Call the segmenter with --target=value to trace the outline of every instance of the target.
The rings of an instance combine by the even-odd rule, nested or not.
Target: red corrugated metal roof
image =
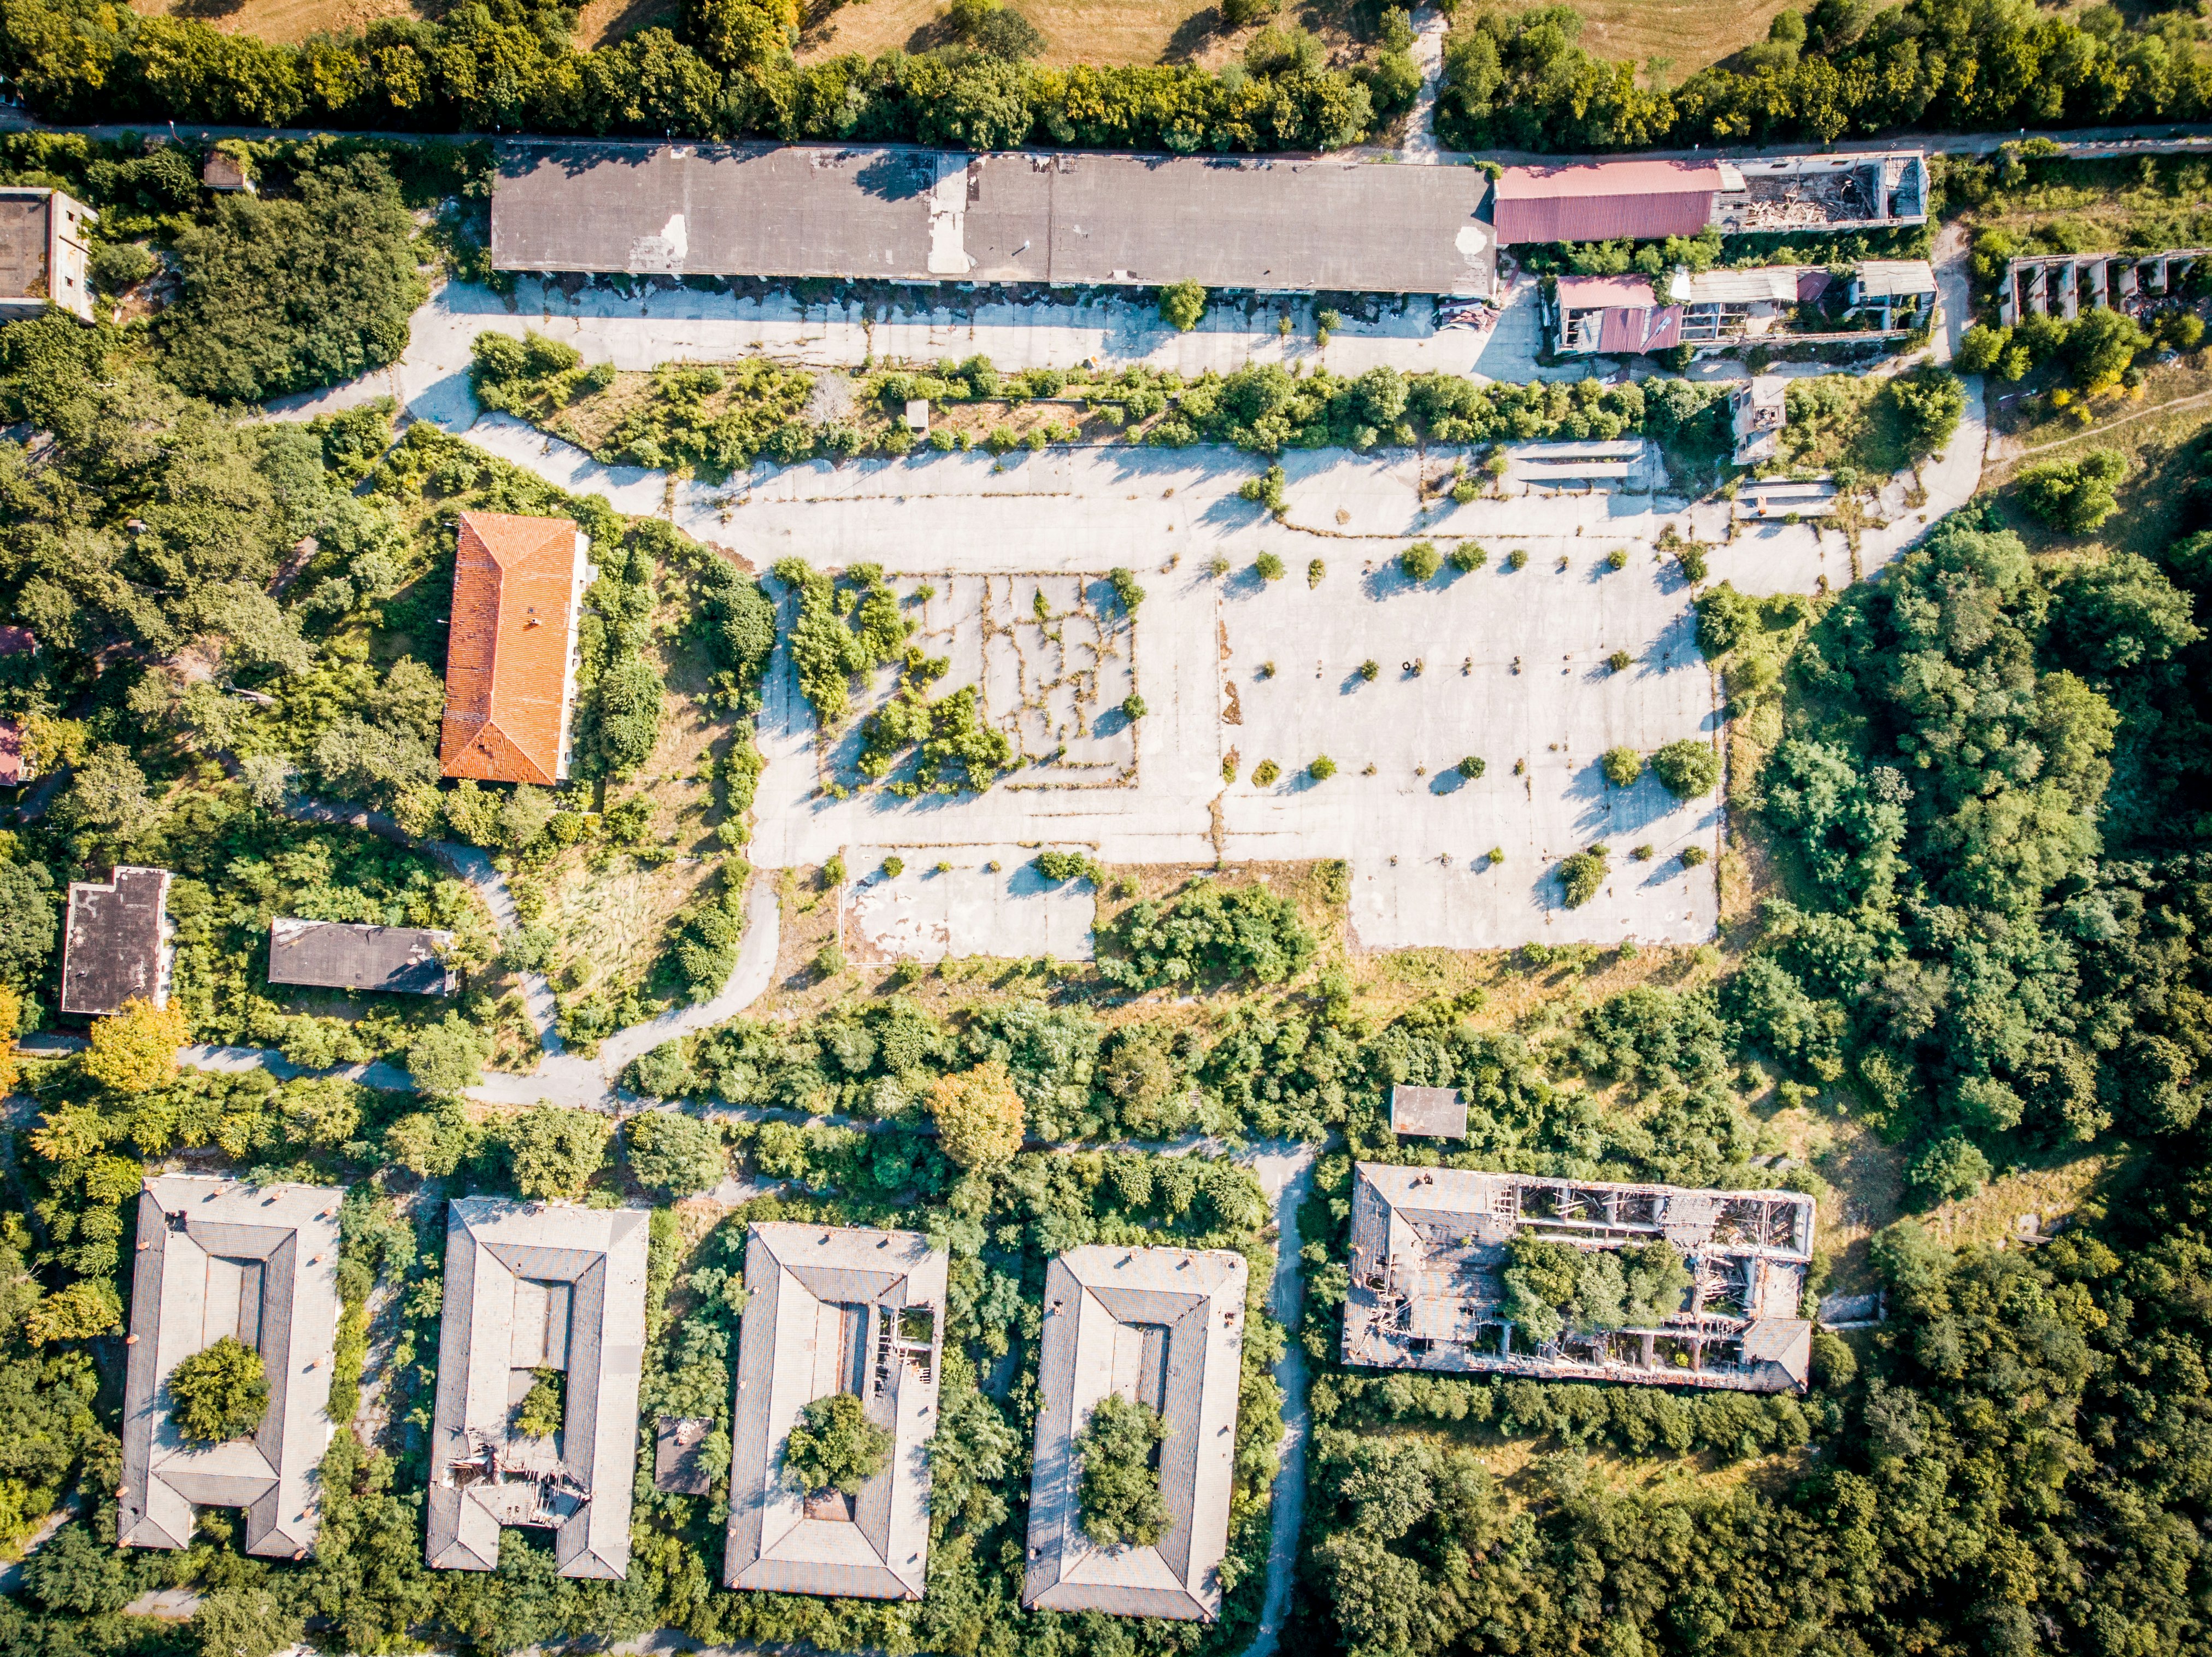
[[[1654,308],[1608,308],[1603,312],[1598,350],[1601,353],[1635,354],[1669,349],[1680,343],[1682,308],[1677,305]]]
[[[1634,161],[1560,167],[1506,168],[1497,181],[1493,198],[1498,241],[1502,245],[1698,235],[1708,226],[1723,180],[1717,164],[1663,161]]]

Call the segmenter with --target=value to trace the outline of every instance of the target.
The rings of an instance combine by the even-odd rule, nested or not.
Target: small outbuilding
[[[569,720],[575,693],[577,627],[583,594],[596,573],[587,561],[588,538],[569,520],[466,512],[459,516],[441,746],[441,771],[449,777],[550,786],[568,776]]]
[[[1468,1107],[1458,1088],[1394,1086],[1390,1103],[1391,1129],[1398,1135],[1458,1139],[1467,1137]]]
[[[72,882],[69,890],[59,1008],[65,1014],[103,1015],[114,1014],[131,1000],[146,1001],[156,1008],[166,1007],[170,984],[171,953],[165,904],[172,873],[166,869],[118,865],[107,882]]]
[[[458,988],[458,975],[444,959],[454,939],[451,931],[277,917],[271,920],[268,976],[269,983],[394,993],[448,996]]]
[[[0,186],[0,321],[40,316],[50,305],[89,323],[94,317],[88,268],[87,226],[97,222],[97,215],[64,192],[45,187]]]
[[[12,719],[0,719],[0,787],[17,786],[34,779],[38,774],[33,752],[27,741],[27,734],[19,722]]]

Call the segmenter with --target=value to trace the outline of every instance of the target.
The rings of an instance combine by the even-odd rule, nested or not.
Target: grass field
[[[1047,64],[1133,64],[1183,60],[1212,66],[1236,58],[1249,31],[1227,31],[1209,0],[1015,0],[1045,36]],[[1584,6],[1583,46],[1601,57],[1657,64],[1661,80],[1673,84],[1763,34],[1784,0],[1756,0],[1746,7],[1722,8],[1681,0],[1589,0]],[[140,13],[199,16],[225,33],[242,33],[279,42],[296,42],[319,32],[350,31],[383,15],[433,15],[442,8],[429,0],[131,0]],[[856,0],[842,5],[814,0],[805,9],[799,55],[802,62],[842,53],[920,48],[933,43],[944,0]],[[649,27],[675,27],[680,0],[589,0],[580,14],[575,41],[585,48],[615,41]],[[1349,39],[1353,15],[1376,9],[1340,4],[1285,7],[1286,13],[1334,42]],[[1507,10],[1524,10],[1542,0],[1506,0]]]

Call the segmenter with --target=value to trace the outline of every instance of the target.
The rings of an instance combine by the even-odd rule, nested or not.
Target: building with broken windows
[[[1343,1324],[1343,1361],[1366,1367],[1668,1384],[1762,1392],[1806,1389],[1813,1325],[1801,1312],[1814,1238],[1814,1198],[1784,1191],[1709,1191],[1364,1163],[1355,1166],[1351,1223],[1350,1287]],[[1534,1237],[1589,1252],[1664,1241],[1680,1252],[1692,1281],[1678,1309],[1638,1326],[1564,1331],[1551,1342],[1532,1345],[1505,1316],[1507,1248],[1517,1238]]]
[[[550,1529],[559,1575],[619,1579],[627,1575],[644,1322],[648,1214],[635,1209],[604,1209],[478,1197],[450,1202],[437,1392],[431,1437],[427,1560],[431,1568],[490,1570],[498,1563],[500,1531],[509,1525]],[[562,1426],[549,1437],[526,1435],[517,1419],[520,1407],[541,1384],[556,1392]]]
[[[1233,1473],[1248,1268],[1243,1255],[1165,1247],[1082,1246],[1063,1252],[1048,1266],[1023,1605],[1048,1610],[1191,1620],[1218,1618],[1223,1597],[1218,1569],[1225,1550]],[[1170,1519],[1157,1545],[1097,1546],[1082,1527],[1077,1441],[1097,1402],[1110,1393],[1148,1404],[1164,1418],[1168,1434],[1158,1452],[1159,1489]]]
[[[1788,265],[1695,271],[1678,266],[1670,275],[1564,276],[1555,280],[1554,348],[1562,355],[1651,353],[1683,345],[1700,349],[1764,338],[1788,344],[1871,344],[1923,326],[1931,314],[1936,283],[1931,265],[1922,261],[1866,261],[1854,267],[1840,289],[1836,274],[1823,267]]]
[[[2027,256],[2009,261],[1999,295],[2000,324],[2014,327],[2033,316],[2054,316],[2071,322],[2085,309],[2112,308],[2136,317],[2154,306],[2184,297],[2185,286],[2200,261],[2212,256],[2212,250],[2187,248],[2150,253],[2094,253]],[[2190,283],[2187,292],[2200,295],[2204,289]]]
[[[267,1557],[301,1559],[313,1545],[320,1526],[319,1489],[314,1476],[333,1429],[325,1415],[337,1331],[339,1190],[292,1185],[258,1186],[237,1180],[166,1174],[145,1179],[139,1204],[122,1430],[122,1475],[118,1497],[118,1543],[125,1546],[182,1550],[191,1542],[197,1506],[241,1508],[246,1551]],[[167,1380],[180,1362],[228,1336],[260,1355],[269,1392],[267,1409],[252,1435],[211,1445],[185,1439],[173,1421]]]
[[[1709,227],[1727,235],[1863,230],[1919,225],[1928,221],[1928,177],[1923,153],[1916,149],[1835,155],[1802,155],[1738,160],[1719,163],[1728,180],[1714,198]]]
[[[1881,229],[1923,224],[1927,219],[1927,174],[1922,152],[1903,150],[1742,159],[1626,159],[1598,162],[1504,168],[1494,188],[1493,211],[1498,246],[1696,237],[1709,230],[1727,235]]]
[[[890,1599],[921,1599],[927,1565],[929,1475],[927,1444],[937,1426],[938,1380],[949,1257],[920,1234],[787,1223],[757,1223],[749,1228],[743,1316],[732,1436],[732,1478],[723,1581],[732,1588]],[[784,1452],[806,1406],[841,1392],[860,1398],[866,1417],[890,1433],[892,1447],[884,1468],[854,1493],[799,1490],[787,1473]]]

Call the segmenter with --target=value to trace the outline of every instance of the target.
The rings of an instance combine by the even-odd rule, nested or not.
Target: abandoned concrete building
[[[1680,1385],[1759,1392],[1803,1391],[1808,1384],[1813,1325],[1800,1312],[1814,1230],[1814,1198],[1784,1191],[1705,1191],[1364,1163],[1354,1168],[1349,1289],[1343,1331],[1343,1361],[1351,1365]],[[1587,1250],[1611,1250],[1664,1240],[1682,1256],[1692,1281],[1680,1308],[1645,1326],[1574,1331],[1530,1350],[1504,1315],[1507,1246],[1525,1235]]]
[[[1239,1253],[1166,1247],[1081,1246],[1064,1252],[1047,1267],[1024,1605],[1048,1610],[1189,1620],[1218,1618],[1232,1486],[1248,1267]],[[1159,1451],[1159,1489],[1170,1516],[1169,1527],[1156,1545],[1097,1546],[1082,1527],[1077,1441],[1098,1401],[1110,1393],[1147,1404],[1164,1418],[1168,1435]]]
[[[605,1209],[472,1197],[449,1203],[437,1394],[431,1435],[427,1561],[432,1568],[488,1570],[496,1568],[502,1526],[550,1528],[561,1576],[623,1579],[629,1564],[644,1319],[648,1214],[637,1209]],[[549,1438],[526,1435],[517,1421],[518,1408],[541,1383],[557,1389],[562,1426]]]
[[[2148,304],[2180,297],[2182,284],[2198,261],[2212,255],[2212,249],[2184,248],[2153,253],[2098,253],[2028,256],[2010,260],[1999,295],[2000,324],[2014,327],[2032,316],[2053,315],[2071,322],[2085,309],[2112,308],[2135,316]]]
[[[758,1222],[748,1229],[744,1310],[732,1431],[732,1479],[723,1579],[731,1588],[889,1599],[917,1599],[923,1594],[927,1563],[930,1481],[927,1445],[938,1425],[938,1386],[949,1256],[917,1233]],[[801,1491],[787,1474],[785,1447],[807,1405],[841,1392],[860,1398],[865,1416],[890,1434],[892,1447],[885,1466],[855,1494]]]
[[[1843,317],[1799,309],[1820,303],[1837,277],[1825,267],[1787,265],[1695,271],[1679,266],[1670,275],[1571,276],[1556,278],[1555,349],[1562,355],[1652,353],[1680,345],[1704,348],[1786,334],[1791,343],[1847,343],[1902,334],[1925,322],[1936,289],[1932,265],[1923,261],[1866,261],[1852,268]],[[1856,314],[1872,321],[1872,330],[1849,321]]]
[[[73,881],[69,889],[59,1007],[64,1014],[112,1015],[133,999],[164,1008],[170,987],[172,957],[166,902],[171,875],[166,869],[117,865],[107,882]]]
[[[1781,376],[1760,375],[1731,387],[1729,396],[1731,434],[1734,441],[1733,463],[1748,466],[1774,458],[1779,451],[1781,436],[1787,425],[1787,381]]]
[[[50,187],[0,186],[0,321],[40,316],[50,304],[89,323],[95,319],[88,267],[87,226],[97,222],[97,215],[67,194]]]
[[[325,1415],[335,1348],[340,1190],[291,1185],[258,1186],[231,1179],[164,1174],[144,1180],[138,1211],[122,1433],[122,1476],[118,1498],[118,1542],[125,1546],[182,1550],[192,1541],[196,1506],[243,1509],[245,1549],[254,1556],[302,1559],[316,1541],[321,1515],[316,1471],[333,1429]],[[179,1363],[228,1336],[260,1355],[269,1392],[267,1410],[251,1435],[214,1444],[186,1439],[173,1421],[167,1380]]]
[[[1925,160],[1918,150],[1739,160],[1640,160],[1506,168],[1496,183],[1493,210],[1498,246],[1694,237],[1711,229],[1725,235],[1893,228],[1925,223],[1927,193]]]
[[[443,953],[452,946],[453,934],[446,930],[326,922],[279,917],[270,922],[269,983],[384,992],[446,996],[454,993],[459,975],[447,966]]]
[[[1873,229],[1922,224],[1927,221],[1928,180],[1924,155],[1917,149],[1834,155],[1804,155],[1750,159],[1722,163],[1730,180],[1716,198],[1709,224],[1724,235]]]
[[[1490,184],[1474,168],[1404,168],[1351,156],[1178,156],[1064,152],[982,154],[886,146],[517,143],[502,146],[491,207],[492,265],[500,271],[668,277],[719,276],[1150,287],[1192,279],[1210,288],[1290,292],[1326,289],[1488,296],[1494,280],[1494,235],[1480,213]]]

